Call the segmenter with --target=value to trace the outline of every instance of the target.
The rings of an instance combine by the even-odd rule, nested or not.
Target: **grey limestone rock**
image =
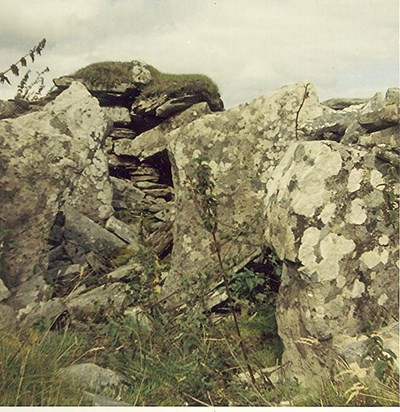
[[[315,376],[329,375],[336,371],[338,354],[352,362],[351,350],[342,349],[364,331],[366,321],[370,322],[373,332],[379,334],[388,319],[388,313],[398,314],[398,266],[396,252],[398,248],[397,227],[392,215],[396,210],[390,196],[398,194],[400,189],[387,170],[380,169],[376,150],[367,150],[358,144],[330,141],[324,134],[331,127],[340,127],[338,135],[350,134],[351,125],[357,123],[361,129],[354,142],[379,131],[390,145],[393,139],[388,127],[392,127],[396,117],[392,112],[393,104],[380,93],[363,104],[334,111],[319,103],[314,88],[304,82],[286,87],[249,103],[224,112],[203,117],[170,133],[168,149],[173,168],[176,214],[173,230],[174,244],[171,259],[171,269],[164,282],[162,296],[170,296],[175,290],[176,296],[168,299],[172,304],[179,299],[179,291],[192,277],[206,272],[211,284],[219,271],[210,233],[204,227],[199,211],[201,203],[194,193],[193,184],[196,180],[196,160],[208,166],[214,183],[214,194],[218,200],[217,214],[219,223],[217,235],[221,242],[221,253],[228,271],[265,246],[272,248],[284,264],[276,311],[279,334],[285,347],[283,362],[290,361],[289,374],[308,386]],[[243,228],[243,233],[238,235],[229,228]],[[374,145],[372,137],[368,144]]]
[[[132,225],[129,225],[117,219],[112,215],[106,222],[105,228],[113,233],[125,242],[131,244],[137,244],[140,242],[139,237],[139,228]]]
[[[178,288],[183,277],[188,278],[204,270],[211,273],[216,270],[217,264],[216,256],[210,250],[212,239],[211,234],[204,229],[193,194],[193,183],[196,179],[196,158],[209,166],[215,186],[214,195],[219,199],[218,218],[221,223],[219,236],[236,240],[222,244],[222,253],[231,268],[262,247],[263,198],[267,183],[274,169],[290,145],[296,141],[295,123],[297,112],[302,104],[302,109],[298,117],[299,124],[321,115],[325,112],[318,102],[315,89],[306,82],[287,86],[267,96],[256,99],[250,103],[223,112],[210,114],[170,132],[168,150],[173,170],[176,216],[173,230],[174,244],[172,253],[171,272],[164,283],[164,293],[168,295]],[[244,228],[242,234],[236,234],[238,228]],[[307,91],[309,97],[304,99]]]
[[[321,103],[321,104],[330,108],[334,110],[342,110],[348,107],[356,105],[364,104],[368,99],[364,98],[333,98],[325,101]]]
[[[115,311],[122,312],[129,302],[129,296],[130,288],[127,284],[120,282],[116,282],[114,283],[104,284],[89,290],[81,290],[71,294],[65,302],[67,309],[73,318],[74,319],[82,320],[90,318],[95,320],[102,310],[106,311],[112,309]]]
[[[346,147],[334,142],[300,142],[290,147],[268,181],[265,199],[265,240],[285,263],[277,306],[277,317],[279,333],[285,346],[283,361],[291,359],[290,374],[307,384],[310,378],[304,371],[308,369],[310,374],[330,373],[335,368],[338,348],[346,341],[362,333],[367,318],[377,333],[388,313],[398,313],[398,273],[396,252],[397,248],[396,229],[385,210],[392,208],[385,195],[386,190],[396,190],[391,184],[389,178],[376,169],[374,154]]]
[[[201,116],[211,113],[207,104],[203,102],[194,105],[180,114],[170,117],[164,122],[157,126],[143,133],[133,140],[131,139],[122,139],[115,142],[114,147],[114,152],[118,155],[133,155],[137,157],[142,161],[149,157],[166,149],[168,141],[166,140],[170,131],[189,123]]]
[[[47,267],[46,245],[47,238],[56,215],[63,203],[68,203],[97,222],[111,215],[112,210],[111,205],[112,191],[108,176],[107,160],[102,150],[104,138],[109,129],[109,124],[96,101],[81,84],[75,83],[55,100],[47,105],[40,111],[24,115],[14,119],[7,119],[0,121],[0,187],[0,218],[6,224],[5,230],[12,234],[13,248],[5,246],[4,254],[5,270],[3,281],[10,287],[15,287]]]
[[[67,244],[75,245],[79,250],[82,255],[91,251],[103,256],[110,256],[118,249],[126,245],[127,243],[119,238],[84,215],[80,213],[75,209],[69,206],[65,206],[63,210],[65,216],[64,237]],[[74,256],[69,257],[74,258]]]
[[[93,393],[102,395],[106,397],[117,397],[127,388],[123,378],[117,373],[110,369],[101,367],[93,363],[83,363],[81,364],[76,364],[63,369],[62,372],[62,377],[73,384],[78,386],[82,389]]]
[[[106,114],[114,123],[115,124],[122,124],[129,125],[130,123],[130,118],[129,111],[127,108],[123,107],[117,107],[113,106],[115,107],[102,107],[102,109]]]

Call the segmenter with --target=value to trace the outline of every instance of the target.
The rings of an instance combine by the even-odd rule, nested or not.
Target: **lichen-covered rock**
[[[320,375],[323,371],[332,372],[340,355],[347,362],[344,342],[370,330],[376,333],[392,319],[387,314],[398,314],[397,225],[388,213],[394,208],[387,195],[397,192],[390,178],[377,170],[373,154],[346,147],[333,142],[304,142],[292,145],[274,171],[267,185],[265,201],[266,243],[273,248],[285,263],[277,306],[277,317],[279,333],[285,346],[284,361],[291,360],[290,374],[301,380],[309,380],[305,373]]]
[[[128,108],[115,106],[113,107],[103,107],[102,109],[107,115],[114,123],[114,125],[125,125],[129,126],[130,122],[130,117]]]
[[[117,373],[107,368],[103,368],[93,363],[83,363],[81,364],[76,364],[63,369],[62,372],[62,378],[73,384],[78,386],[82,389],[85,390],[106,396],[116,397],[122,393],[126,388],[126,384],[123,378]]]
[[[72,317],[78,319],[97,319],[102,313],[106,313],[111,310],[113,311],[122,312],[129,303],[130,288],[126,283],[115,282],[117,283],[105,284],[87,291],[86,290],[72,294],[68,298],[65,302],[67,308]]]
[[[212,235],[205,229],[200,212],[202,204],[195,190],[199,162],[208,166],[214,186],[213,192],[218,202],[217,210],[220,251],[226,270],[238,267],[263,247],[271,247],[284,263],[284,268],[277,306],[278,330],[285,348],[283,362],[290,362],[289,375],[307,384],[315,377],[334,372],[338,358],[354,362],[351,348],[360,335],[382,332],[392,324],[398,312],[397,205],[394,200],[399,192],[396,176],[397,149],[393,145],[392,129],[397,117],[392,112],[396,92],[375,96],[363,104],[350,106],[340,111],[335,111],[319,103],[314,88],[305,83],[285,87],[269,95],[237,108],[203,117],[170,133],[168,149],[173,168],[176,210],[171,270],[164,283],[162,295],[170,300],[179,299],[180,290],[190,285],[190,280],[202,273],[208,274],[210,280],[218,277],[220,270],[212,247]],[[386,139],[387,147],[373,146],[377,139]],[[374,147],[367,151],[362,141]]]
[[[117,140],[114,144],[114,153],[118,155],[131,155],[138,157],[142,161],[149,157],[166,149],[167,143],[166,136],[167,138],[169,132],[193,121],[201,116],[211,113],[207,104],[203,102],[194,105],[182,113],[169,118],[158,126],[151,129],[143,133],[133,140],[128,138]]]
[[[107,230],[113,233],[120,239],[129,244],[139,244],[139,237],[140,227],[127,224],[117,219],[112,215],[107,221],[105,226]]]
[[[171,132],[167,138],[171,141],[168,146],[169,156],[172,164],[176,201],[176,213],[174,227],[174,245],[172,254],[171,271],[164,284],[164,292],[167,296],[174,290],[179,289],[183,280],[203,271],[215,274],[217,264],[216,257],[210,249],[212,237],[205,229],[200,218],[196,199],[193,195],[193,184],[196,180],[196,159],[200,159],[210,167],[215,184],[214,194],[218,199],[218,219],[220,223],[218,236],[222,244],[221,252],[228,266],[233,268],[262,247],[263,198],[267,184],[274,169],[284,155],[290,144],[296,141],[297,132],[296,124],[323,114],[325,109],[319,106],[315,90],[310,84],[305,82],[285,87],[267,96],[256,99],[252,102],[224,112],[204,116],[187,125]],[[237,234],[239,228],[242,232]]]
[[[44,271],[47,266],[47,239],[56,215],[63,204],[69,204],[92,219],[99,222],[111,215],[112,188],[108,178],[108,169],[107,160],[102,149],[104,139],[109,129],[109,123],[96,101],[81,84],[75,83],[54,101],[50,103],[40,111],[21,116],[15,119],[0,120],[0,217],[7,235],[4,241],[4,257],[5,270],[1,277],[8,287],[14,287]]]
[[[65,217],[64,236],[66,249],[74,249],[74,253],[69,253],[70,257],[74,263],[82,263],[80,257],[91,251],[93,251],[101,256],[111,256],[113,252],[122,247],[126,246],[127,243],[109,231],[94,222],[83,214],[79,213],[76,209],[66,205],[63,209]]]

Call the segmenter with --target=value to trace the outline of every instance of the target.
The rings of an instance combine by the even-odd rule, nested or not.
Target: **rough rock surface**
[[[75,209],[67,205],[63,210],[65,217],[64,237],[67,245],[75,246],[79,251],[76,255],[82,254],[83,255],[89,251],[93,251],[101,255],[109,256],[116,250],[126,245],[126,243],[119,238],[95,223],[87,217],[80,213]]]
[[[363,104],[336,111],[320,104],[312,86],[303,83],[286,87],[238,108],[204,117],[170,133],[169,155],[173,166],[176,201],[176,212],[171,270],[163,285],[163,296],[179,295],[179,288],[186,287],[190,278],[204,272],[217,279],[219,271],[215,256],[210,249],[211,235],[204,228],[199,212],[200,203],[193,190],[196,179],[196,158],[208,165],[215,183],[214,192],[218,200],[219,230],[217,234],[221,242],[221,253],[228,269],[237,267],[263,246],[272,247],[284,263],[277,309],[278,330],[285,348],[284,361],[290,361],[289,375],[307,384],[316,376],[334,371],[339,357],[345,360],[352,358],[351,349],[358,336],[378,333],[393,322],[398,311],[397,219],[397,206],[392,197],[399,193],[395,172],[398,159],[394,127],[398,122],[398,109],[393,102],[398,91],[392,90],[385,96],[378,94]],[[366,152],[363,142],[373,145],[373,132],[385,137],[385,143]],[[236,234],[231,228],[244,228],[245,235]],[[391,330],[399,333],[395,324]],[[385,161],[378,155],[383,151]],[[361,363],[362,352],[357,359]]]
[[[193,121],[197,118],[211,113],[207,104],[203,102],[194,105],[183,112],[168,119],[164,122],[148,131],[144,132],[135,139],[120,139],[114,143],[114,152],[118,155],[131,155],[138,157],[141,161],[145,161],[149,157],[166,149],[167,145],[166,136],[167,138],[169,132]]]
[[[14,287],[33,276],[47,265],[46,247],[48,234],[58,211],[63,204],[68,203],[95,221],[100,221],[110,216],[112,210],[111,205],[112,191],[108,176],[107,160],[102,150],[102,146],[105,136],[109,129],[109,124],[95,99],[87,91],[82,85],[75,83],[41,111],[14,118],[0,121],[0,198],[1,202],[0,217],[4,229],[12,236],[13,242],[9,244],[6,237],[4,253],[5,273],[1,277],[8,287]]]
[[[119,395],[125,388],[125,384],[123,378],[110,369],[104,368],[92,363],[83,363],[70,366],[64,369],[62,376],[65,379],[85,390],[106,396],[115,397]]]
[[[376,169],[374,156],[367,152],[351,148],[332,142],[305,142],[295,144],[290,147],[269,180],[265,199],[266,243],[274,248],[285,264],[277,307],[277,317],[279,332],[285,346],[284,361],[291,361],[290,374],[304,380],[304,372],[319,374],[325,368],[331,372],[338,358],[347,359],[347,352],[351,341],[372,330],[376,332],[391,320],[387,313],[398,314],[397,228],[386,213],[393,207],[388,202],[386,195],[391,189],[389,178]],[[357,360],[361,362],[362,352]]]
[[[186,110],[190,107],[201,102],[206,102],[212,111],[222,111],[224,107],[221,99],[217,99],[211,100],[208,96],[201,94],[190,94],[172,98],[165,94],[136,99],[131,106],[132,129],[141,133],[155,127],[171,116]]]
[[[212,237],[203,227],[196,204],[198,200],[193,196],[193,184],[196,180],[195,160],[199,159],[210,166],[215,185],[214,193],[218,199],[218,216],[220,224],[221,253],[230,268],[240,264],[262,247],[263,198],[270,176],[291,143],[296,141],[296,121],[297,113],[301,106],[298,120],[303,122],[308,119],[322,115],[325,109],[317,104],[317,96],[314,88],[306,83],[301,83],[294,86],[287,86],[266,97],[259,98],[250,103],[228,111],[203,117],[170,133],[168,150],[173,169],[176,203],[176,213],[174,229],[174,246],[172,254],[171,273],[164,284],[164,294],[169,295],[179,288],[184,278],[189,278],[200,271],[215,272],[217,264],[216,258],[210,249]],[[236,234],[238,228],[243,228],[242,234]],[[223,241],[230,237],[234,241]]]

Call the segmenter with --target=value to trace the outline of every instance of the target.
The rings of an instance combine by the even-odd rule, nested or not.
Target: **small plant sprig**
[[[8,69],[3,72],[0,72],[0,84],[7,83],[11,85],[10,79],[6,75],[9,71],[16,76],[19,76],[20,72],[20,67],[27,67],[27,58],[30,57],[33,64],[35,60],[35,56],[40,55],[46,44],[46,39],[44,38],[26,54],[22,57],[15,63],[10,65]]]
[[[298,126],[300,111],[301,111],[306,100],[310,95],[309,88],[311,85],[312,84],[308,83],[304,86],[304,94],[302,100],[298,109],[296,113],[295,124],[295,135],[296,141],[298,138]]]
[[[384,346],[383,339],[378,335],[371,335],[368,343],[366,351],[362,358],[368,358],[372,360],[376,377],[381,381],[385,381],[390,375],[390,373],[395,372],[395,361],[397,357],[393,351],[385,347]]]
[[[39,99],[45,87],[44,77],[43,77],[45,73],[49,72],[49,68],[47,66],[45,69],[39,72],[36,72],[37,74],[36,78],[32,82],[28,84],[29,77],[31,72],[32,71],[28,70],[21,80],[18,86],[17,93],[15,97],[19,99],[22,99],[30,102],[35,101]]]

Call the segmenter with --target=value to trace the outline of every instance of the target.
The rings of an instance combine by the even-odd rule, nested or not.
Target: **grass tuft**
[[[145,98],[163,95],[166,94],[170,99],[192,94],[199,94],[210,100],[219,99],[220,95],[218,87],[208,76],[201,74],[177,74],[163,73],[150,65],[146,65],[152,76],[152,80],[147,85],[143,86],[142,95]],[[98,86],[103,85],[110,88],[119,85],[132,83],[132,77],[131,73],[134,62],[100,62],[91,64],[75,72],[71,77],[85,81],[94,86]]]
[[[4,331],[0,331],[0,405],[5,406],[55,406],[59,405],[70,406],[76,406],[83,405],[83,395],[79,388],[74,387],[64,381],[59,370],[72,364],[84,355],[87,348],[87,342],[76,335],[69,332],[64,333],[52,332],[43,333],[33,329],[27,336],[15,336]]]

